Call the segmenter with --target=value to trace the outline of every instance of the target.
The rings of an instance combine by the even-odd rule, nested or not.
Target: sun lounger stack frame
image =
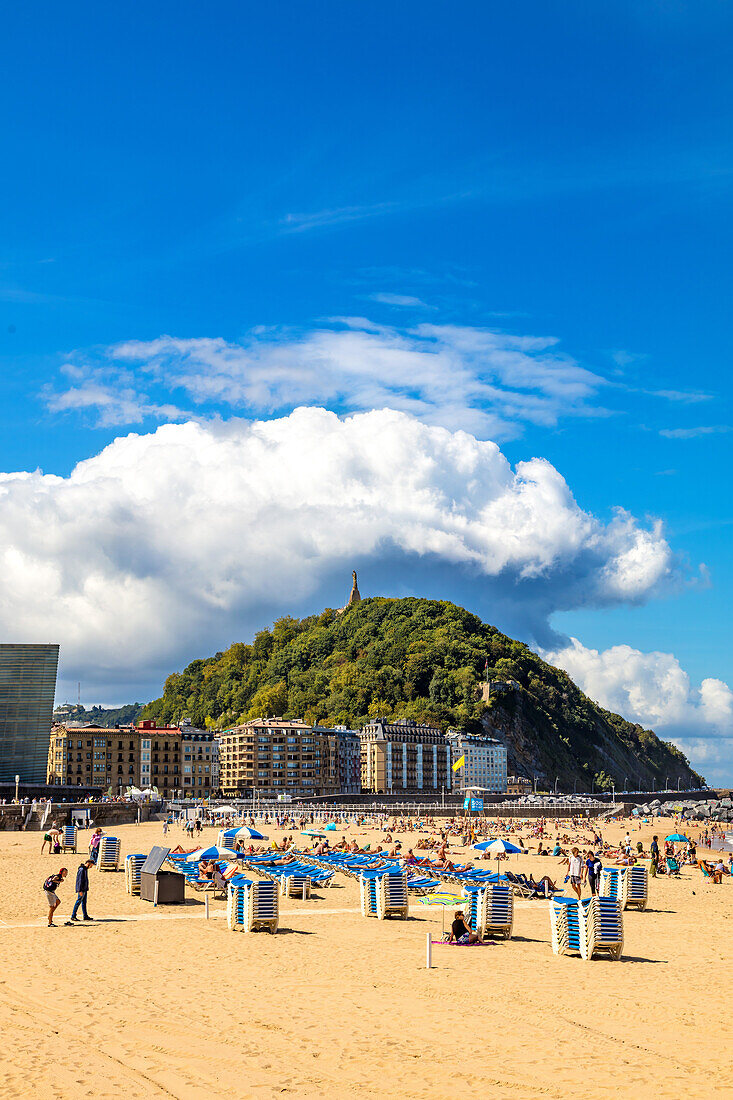
[[[124,861],[125,881],[126,893],[133,895],[139,895],[141,888],[141,869],[147,858],[146,854],[128,854]]]
[[[117,871],[119,867],[121,848],[120,838],[108,835],[102,837],[99,846],[99,852],[97,862],[97,869],[100,871]]]
[[[470,927],[482,937],[487,935],[511,938],[513,927],[513,890],[511,884],[488,884],[483,886],[464,886],[464,894],[468,900]]]
[[[293,874],[282,874],[279,879],[281,892],[282,896],[293,897],[299,897],[305,900],[310,898],[312,881],[311,877],[308,873],[297,872]]]
[[[61,847],[63,852],[70,851],[76,853],[77,849],[77,828],[74,824],[64,826],[61,833]]]
[[[637,864],[630,867],[620,868],[604,868],[601,872],[600,888],[599,893],[602,898],[610,898],[619,900],[622,908],[636,907],[642,910],[646,908],[648,897],[648,869],[643,864]]]
[[[623,907],[627,909],[631,907],[635,907],[641,910],[646,909],[648,898],[648,870],[646,866],[637,864],[626,869],[623,896]]]
[[[279,920],[279,896],[277,884],[274,880],[262,880],[252,881],[238,876],[228,885],[227,904],[227,922],[230,930],[243,932],[264,931],[277,933]]]
[[[361,905],[362,915],[379,919],[407,919],[409,912],[409,904],[407,874],[400,869],[381,869],[366,871],[360,876]]]
[[[620,959],[623,949],[623,930],[622,909],[620,901],[614,898],[597,896],[589,899],[579,900],[575,898],[557,897],[551,899],[549,904],[552,938],[552,949],[555,954],[578,954],[587,961],[600,954],[606,954],[613,959]]]

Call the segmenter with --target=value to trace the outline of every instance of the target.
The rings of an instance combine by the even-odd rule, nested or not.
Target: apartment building
[[[220,786],[225,797],[248,794],[255,790],[267,798],[286,793],[295,796],[336,793],[338,780],[337,736],[334,731],[311,727],[299,719],[286,720],[280,717],[256,719],[222,732],[219,739]]]
[[[439,791],[444,787],[447,792],[452,788],[451,749],[442,731],[432,726],[420,724],[413,719],[400,719],[391,723],[385,718],[377,718],[360,731],[361,753],[361,789],[375,793]]]
[[[47,784],[59,785],[95,786],[115,794],[123,793],[128,786],[138,784],[140,779],[140,758],[141,738],[138,730],[131,726],[113,728],[57,725],[51,729],[47,767]]]
[[[451,749],[452,764],[456,764],[463,756],[465,762],[453,775],[454,786],[459,788],[480,787],[494,793],[507,793],[507,749],[498,741],[488,737],[469,734],[458,730],[449,730],[446,737]]]
[[[328,738],[330,757],[335,755],[335,771],[329,771],[329,780],[333,780],[335,793],[343,794],[361,793],[361,745],[359,731],[351,730],[344,726],[338,726],[331,728],[315,726],[314,733],[320,734]]]
[[[208,798],[218,790],[218,745],[213,733],[182,724],[181,731],[182,774],[182,789],[184,798],[190,796],[197,799]]]

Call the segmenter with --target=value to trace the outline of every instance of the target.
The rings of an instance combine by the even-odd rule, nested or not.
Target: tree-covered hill
[[[687,785],[699,779],[677,748],[658,739],[654,733],[606,711],[586,697],[562,670],[552,667],[523,644],[509,638],[464,609],[449,602],[413,598],[399,599],[371,598],[362,601],[342,614],[331,609],[301,620],[285,617],[257,634],[252,644],[235,643],[226,651],[192,663],[181,673],[168,676],[163,696],[147,705],[140,716],[175,722],[187,716],[195,725],[221,729],[252,718],[272,716],[299,717],[310,723],[358,727],[376,716],[408,717],[440,726],[490,732],[508,744],[510,770],[551,783],[556,777],[564,787],[577,781],[580,789],[614,782],[663,786],[666,778]],[[488,679],[518,683],[492,697],[488,704],[481,700],[477,687],[488,663]]]

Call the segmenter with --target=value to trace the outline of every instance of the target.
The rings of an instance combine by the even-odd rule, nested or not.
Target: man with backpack
[[[87,898],[89,887],[88,869],[94,866],[94,861],[90,859],[80,864],[77,873],[75,885],[77,896],[70,919],[72,921],[78,921],[77,912],[80,906],[81,908],[83,920],[88,921],[93,919],[87,914]]]
[[[61,903],[56,893],[57,888],[64,880],[68,872],[66,867],[61,867],[58,873],[50,876],[44,881],[43,888],[49,905],[48,922],[48,927],[56,927],[53,921],[54,912]]]

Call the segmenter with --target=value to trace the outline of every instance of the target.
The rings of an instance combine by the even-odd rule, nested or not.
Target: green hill
[[[183,672],[167,678],[163,696],[144,707],[141,716],[172,722],[187,716],[197,726],[224,728],[251,718],[266,716],[300,717],[311,723],[357,727],[377,716],[408,717],[436,724],[444,730],[452,726],[499,737],[508,746],[510,770],[568,789],[577,779],[579,789],[590,789],[592,779],[603,788],[614,782],[663,787],[666,777],[687,785],[700,780],[678,748],[659,740],[654,733],[602,709],[585,696],[564,672],[547,664],[525,645],[506,636],[464,609],[449,602],[413,598],[399,599],[369,598],[341,614],[331,609],[301,620],[285,617],[257,634],[252,644],[237,643],[212,657],[192,662]],[[476,685],[485,678],[486,661],[490,681],[517,681],[483,703]]]

